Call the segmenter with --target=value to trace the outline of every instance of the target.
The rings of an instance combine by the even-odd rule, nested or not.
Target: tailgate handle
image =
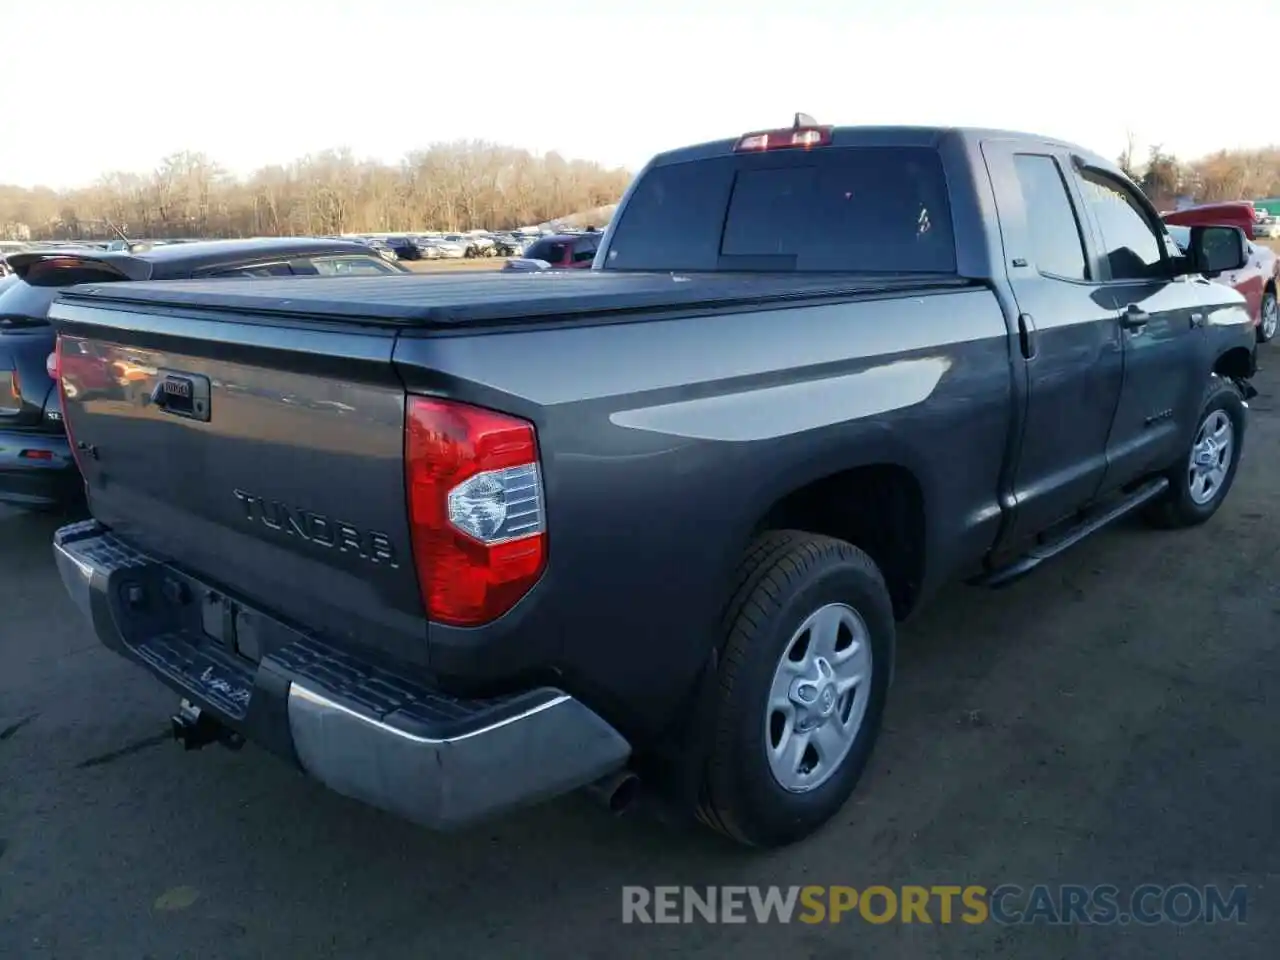
[[[207,377],[197,374],[175,371],[160,371],[160,377],[149,397],[149,401],[164,413],[205,422],[210,421],[210,383]]]

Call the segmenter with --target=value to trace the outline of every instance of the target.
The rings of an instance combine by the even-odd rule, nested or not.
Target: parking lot
[[[841,957],[1274,957],[1280,880],[1280,734],[1273,693],[1280,681],[1280,600],[1273,575],[1280,548],[1275,470],[1280,460],[1280,367],[1265,348],[1245,460],[1232,497],[1207,528],[1165,535],[1125,522],[1005,592],[952,588],[903,630],[899,671],[883,738],[861,789],[835,825],[800,846],[767,855],[745,855],[694,829],[663,824],[643,812],[616,822],[577,796],[458,835],[435,836],[331,794],[256,749],[185,754],[165,738],[174,698],[143,672],[101,649],[64,595],[47,545],[60,517],[0,512],[0,957],[226,957],[630,956]],[[856,918],[828,926],[621,925],[623,884],[957,884],[1112,883],[1124,888],[1143,882],[1249,885],[1248,923],[1146,928],[869,925]]]

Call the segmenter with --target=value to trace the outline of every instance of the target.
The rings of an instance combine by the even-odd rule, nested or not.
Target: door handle
[[[1135,304],[1130,304],[1120,317],[1120,323],[1123,328],[1130,330],[1138,330],[1146,326],[1151,318],[1149,313],[1143,310]]]
[[[1018,316],[1018,323],[1020,347],[1024,359],[1030,360],[1035,358],[1036,352],[1035,332],[1036,328],[1033,318],[1025,313]]]

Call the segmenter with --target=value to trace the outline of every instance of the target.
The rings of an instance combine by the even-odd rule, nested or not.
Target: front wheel
[[[1275,289],[1268,289],[1264,293],[1260,309],[1260,319],[1257,331],[1257,340],[1261,343],[1269,342],[1276,335],[1277,329],[1280,324],[1280,302],[1277,298],[1277,293]]]
[[[805,838],[832,818],[848,800],[867,763],[880,728],[892,665],[896,629],[891,602],[881,573],[868,555],[847,542],[794,531],[778,531],[761,536],[746,554],[736,581],[742,585],[728,607],[720,656],[710,751],[703,773],[698,815],[705,824],[745,846],[777,847]]]
[[[1147,511],[1146,516],[1154,525],[1167,528],[1188,527],[1204,523],[1218,510],[1233,484],[1241,455],[1246,423],[1244,403],[1237,387],[1230,380],[1213,376],[1190,448],[1169,472],[1170,487],[1166,494]]]

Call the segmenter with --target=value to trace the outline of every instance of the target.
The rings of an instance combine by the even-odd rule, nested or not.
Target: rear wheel
[[[1155,525],[1166,528],[1187,527],[1204,523],[1215,513],[1225,499],[1235,478],[1245,432],[1245,408],[1239,391],[1231,381],[1215,376],[1208,391],[1190,448],[1169,472],[1170,487],[1166,494],[1147,511],[1146,516]]]
[[[1275,289],[1269,289],[1264,292],[1260,310],[1260,320],[1257,332],[1257,338],[1259,342],[1268,342],[1276,335],[1277,329],[1280,325],[1280,302],[1277,298],[1277,293]]]
[[[895,625],[889,594],[878,568],[866,554],[846,541],[783,530],[764,535],[755,542],[740,567],[739,588],[728,609],[720,661],[710,754],[705,765],[698,813],[702,822],[739,843],[767,848],[800,840],[820,827],[842,808],[863,772],[879,732],[892,665]]]

